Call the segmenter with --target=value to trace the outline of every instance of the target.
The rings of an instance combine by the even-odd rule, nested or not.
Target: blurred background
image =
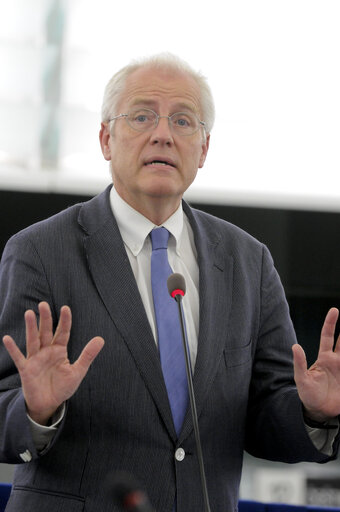
[[[76,202],[88,199],[110,183],[108,164],[102,157],[98,140],[103,89],[113,73],[136,57],[167,51],[177,54],[207,76],[215,98],[217,114],[207,161],[185,198],[192,204],[239,225],[268,245],[283,281],[299,341],[305,347],[310,363],[316,355],[322,321],[329,307],[340,305],[340,0],[229,0],[157,2],[153,0],[115,2],[105,0],[0,0],[0,251],[13,233]],[[240,495],[244,498],[309,504],[340,505],[340,469],[338,461],[321,467],[300,463],[292,468],[255,459],[246,455]],[[0,465],[0,481],[10,481],[14,472],[12,466]]]

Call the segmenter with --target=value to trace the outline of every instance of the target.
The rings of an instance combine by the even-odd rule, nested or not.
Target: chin
[[[178,183],[174,183],[174,181],[168,178],[160,178],[162,179],[153,178],[149,184],[145,188],[146,193],[151,196],[158,197],[168,197],[181,195],[183,192],[183,188]]]

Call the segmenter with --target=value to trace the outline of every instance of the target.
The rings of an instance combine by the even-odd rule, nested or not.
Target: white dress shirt
[[[182,300],[192,367],[194,370],[197,353],[197,345],[199,322],[199,271],[193,233],[187,218],[183,212],[181,203],[175,213],[162,224],[170,233],[168,245],[168,259],[173,272],[182,274],[186,283],[186,294]],[[153,228],[159,227],[131,207],[119,196],[113,186],[110,195],[111,206],[117,222],[141,297],[156,343],[157,343],[157,333],[151,285],[151,258],[152,246],[149,234]]]

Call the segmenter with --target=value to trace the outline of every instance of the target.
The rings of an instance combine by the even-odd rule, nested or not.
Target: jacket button
[[[175,452],[175,459],[180,462],[181,461],[183,461],[185,457],[185,452],[183,448],[178,448]]]

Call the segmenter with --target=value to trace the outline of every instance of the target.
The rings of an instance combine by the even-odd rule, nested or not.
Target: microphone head
[[[123,471],[108,475],[105,486],[107,492],[115,505],[119,506],[121,510],[132,512],[153,512],[153,510],[146,494],[135,478],[129,473]]]
[[[168,277],[167,284],[169,293],[171,297],[176,298],[177,295],[184,296],[186,292],[186,285],[184,277],[181,274],[177,273],[173,273]]]

